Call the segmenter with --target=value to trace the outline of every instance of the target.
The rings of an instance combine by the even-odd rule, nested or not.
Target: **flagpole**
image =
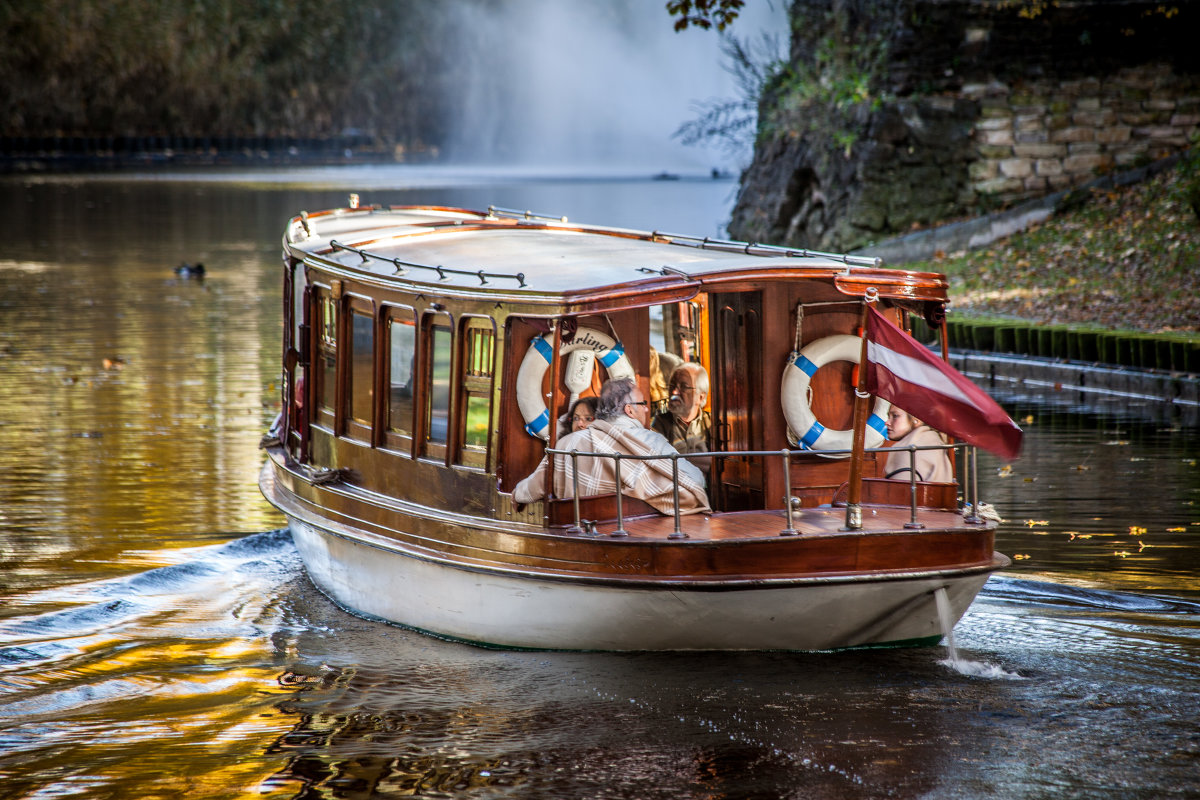
[[[877,301],[877,288],[868,286],[863,300],[860,324],[861,338],[861,346],[853,415],[853,433],[850,476],[848,486],[846,518],[844,530],[858,530],[862,529],[861,494],[863,461],[865,446],[865,430],[868,413],[867,402],[870,396],[866,391],[867,361],[867,326],[869,305]]]

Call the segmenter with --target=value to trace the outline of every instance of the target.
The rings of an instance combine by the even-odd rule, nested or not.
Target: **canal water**
[[[1027,432],[1024,456],[1009,464],[981,457],[982,495],[1004,519],[996,542],[1014,564],[993,578],[955,631],[957,662],[942,648],[823,654],[572,654],[481,650],[357,618],[337,608],[309,584],[282,520],[258,495],[259,438],[278,408],[279,238],[289,215],[342,203],[349,190],[371,203],[496,204],[615,225],[720,236],[735,184],[702,174],[669,180],[393,168],[223,174],[9,178],[0,181],[0,209],[8,237],[0,265],[0,798],[193,798],[1163,798],[1200,796],[1200,431],[1159,410],[1065,407],[1030,396],[999,398]],[[176,274],[180,262],[205,263],[203,279]]]

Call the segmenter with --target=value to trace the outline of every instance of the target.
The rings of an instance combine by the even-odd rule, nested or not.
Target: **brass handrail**
[[[585,452],[547,448],[546,454],[570,456],[573,477],[574,525],[567,530],[583,532],[578,486],[578,461],[580,457],[609,458],[614,460],[614,476],[616,484],[617,528],[608,535],[615,537],[624,537],[629,535],[625,529],[620,466],[622,460],[649,461],[667,459],[672,461],[674,530],[668,538],[677,539],[688,538],[682,528],[679,494],[678,461],[684,459],[731,457],[782,457],[786,494],[784,501],[787,525],[780,533],[784,537],[798,534],[794,526],[790,476],[791,456],[828,456],[849,455],[851,450],[752,450],[644,455],[613,453]],[[864,453],[883,453],[906,452],[910,454],[910,464],[914,463],[916,451],[937,450],[963,450],[962,490],[963,511],[970,507],[970,514],[964,513],[963,522],[970,524],[983,524],[984,520],[979,516],[978,483],[978,449],[963,442],[935,445],[912,445],[899,449],[892,447],[865,448]],[[906,528],[919,529],[924,527],[917,519],[916,471],[910,465],[910,522],[904,524]]]

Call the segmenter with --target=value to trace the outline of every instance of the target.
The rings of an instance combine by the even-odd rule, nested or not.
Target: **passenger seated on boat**
[[[562,420],[560,427],[560,436],[564,436],[568,433],[579,431],[590,426],[595,419],[598,402],[598,397],[583,397],[576,400],[572,405],[566,416]]]
[[[705,409],[710,386],[708,374],[702,364],[687,362],[679,365],[671,375],[668,386],[669,396],[666,409],[655,414],[650,427],[661,434],[681,453],[709,452],[709,436],[711,428],[711,416]],[[701,459],[697,466],[707,474],[709,465],[709,459]]]
[[[684,361],[678,356],[668,352],[661,352],[650,346],[649,353],[649,361],[650,365],[649,376],[650,407],[652,414],[656,414],[665,409],[670,396],[668,381],[674,370]]]
[[[888,452],[885,464],[885,478],[909,481],[915,463],[916,481],[949,483],[954,481],[954,472],[946,449],[938,450],[920,450],[912,452]],[[889,440],[894,441],[893,448],[904,448],[910,446],[942,445],[947,443],[943,435],[902,409],[893,404],[889,410],[886,424]]]
[[[611,458],[588,457],[581,454],[598,453],[645,456],[652,455],[670,456],[679,453],[662,435],[645,427],[649,416],[648,405],[634,378],[607,380],[601,389],[595,421],[587,428],[567,434],[558,440],[555,450],[578,451],[578,483],[581,497],[617,492],[615,460]],[[622,459],[620,467],[622,490],[624,494],[644,501],[663,513],[674,513],[674,488],[672,463],[669,458],[648,460]],[[680,513],[687,514],[709,511],[704,475],[693,465],[680,458],[678,464]],[[516,485],[512,497],[516,503],[527,503],[544,498],[549,459],[549,455],[543,457],[535,471]],[[557,454],[554,458],[553,495],[559,498],[574,497],[574,476],[571,456]]]

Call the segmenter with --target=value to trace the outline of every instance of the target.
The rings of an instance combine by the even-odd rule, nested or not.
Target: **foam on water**
[[[954,632],[954,618],[946,590],[942,587],[937,589],[934,594],[947,650],[947,658],[938,662],[961,674],[972,677],[995,679],[1019,679],[1023,677],[1017,673],[1008,671],[997,665],[964,659],[958,654]]]

